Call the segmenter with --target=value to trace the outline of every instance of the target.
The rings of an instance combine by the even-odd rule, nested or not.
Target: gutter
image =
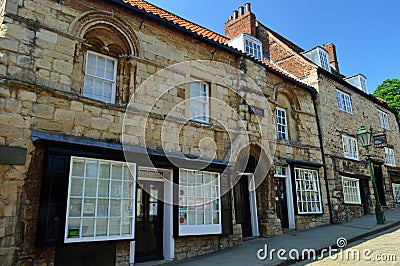
[[[324,174],[324,178],[327,196],[329,214],[330,218],[330,224],[334,224],[332,207],[331,205],[329,188],[326,163],[324,147],[323,143],[321,127],[317,108],[316,98],[316,94],[313,94],[312,97],[314,109],[316,116],[317,125],[318,131],[318,136],[320,144],[320,147],[322,155],[323,168]]]
[[[312,93],[317,93],[316,89],[299,82],[297,80],[293,79],[266,65],[254,58],[235,49],[220,43],[197,34],[187,29],[181,27],[169,21],[151,13],[146,12],[146,11],[133,6],[120,0],[109,0],[108,3],[112,3],[121,7],[125,10],[127,9],[131,10],[151,19],[155,20],[161,24],[171,27],[175,29],[200,40],[208,43],[222,49],[234,54],[234,55],[244,57],[249,60],[263,67],[267,70],[289,81],[293,82],[300,87],[309,91]]]

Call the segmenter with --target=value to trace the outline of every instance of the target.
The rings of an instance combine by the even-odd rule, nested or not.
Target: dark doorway
[[[163,200],[163,189],[164,183],[159,181],[144,181],[142,179],[137,187],[137,194],[136,226],[135,237],[136,241],[135,250],[135,261],[140,262],[152,260],[159,260],[163,259]]]
[[[360,179],[360,191],[361,203],[363,204],[364,214],[364,215],[369,214],[369,197],[370,199],[369,181]]]
[[[79,266],[90,266],[94,265],[99,266],[110,266],[115,265],[116,250],[116,246],[115,242],[110,242],[106,243],[101,243],[79,244],[60,246],[56,248],[55,259],[55,266],[72,266],[70,265]]]
[[[384,187],[383,176],[381,165],[374,165],[374,172],[376,184],[379,196],[379,199],[382,206],[386,206],[385,193]]]
[[[239,180],[234,187],[235,211],[235,216],[237,224],[242,224],[242,237],[248,237],[252,236],[251,216],[250,205],[248,178],[246,175],[242,175]]]
[[[274,182],[274,186],[276,205],[276,212],[278,217],[281,221],[282,228],[289,228],[288,211],[287,203],[286,182],[285,184],[286,179],[284,178],[275,178]]]

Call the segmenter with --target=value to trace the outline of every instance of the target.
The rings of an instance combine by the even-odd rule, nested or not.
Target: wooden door
[[[234,187],[235,209],[235,213],[236,223],[242,225],[242,233],[243,237],[248,237],[252,236],[251,216],[250,205],[249,193],[248,180],[248,176],[242,176]]]

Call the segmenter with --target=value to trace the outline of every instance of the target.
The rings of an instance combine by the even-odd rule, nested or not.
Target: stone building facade
[[[2,265],[99,265],[104,264],[129,265],[135,262],[156,259],[184,259],[240,244],[243,237],[280,235],[283,228],[304,229],[329,223],[326,177],[324,171],[315,101],[318,91],[274,66],[225,45],[227,38],[143,1],[7,1],[5,17],[7,32],[0,45],[3,55],[0,59],[0,147],[1,151],[0,174],[1,178],[0,215],[0,260]]]
[[[259,40],[264,57],[291,74],[317,89],[318,93],[316,104],[319,121],[326,174],[328,182],[328,199],[330,203],[331,222],[339,223],[353,219],[374,211],[375,200],[369,170],[364,155],[366,151],[357,140],[356,134],[360,129],[360,124],[365,124],[367,129],[372,128],[375,135],[384,133],[387,138],[387,147],[372,147],[371,152],[374,172],[377,182],[378,193],[383,206],[391,208],[398,202],[399,180],[400,146],[399,123],[394,111],[382,100],[368,94],[365,77],[360,74],[351,77],[347,77],[340,73],[338,59],[335,45],[331,44],[316,47],[310,50],[306,51],[289,40],[256,20],[255,14],[240,14],[235,12],[225,25],[227,37],[231,39],[244,33],[252,36]]]

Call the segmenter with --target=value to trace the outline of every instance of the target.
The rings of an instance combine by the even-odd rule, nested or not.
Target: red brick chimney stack
[[[337,59],[336,48],[334,44],[331,43],[322,47],[329,53],[329,58],[331,66],[334,67],[337,72],[341,72],[339,70],[339,64]]]
[[[229,20],[225,24],[225,34],[227,38],[232,39],[238,36],[243,33],[246,33],[253,36],[256,36],[256,16],[251,11],[251,4],[246,2],[245,6],[241,6],[236,10],[233,11],[233,16],[229,17]]]

